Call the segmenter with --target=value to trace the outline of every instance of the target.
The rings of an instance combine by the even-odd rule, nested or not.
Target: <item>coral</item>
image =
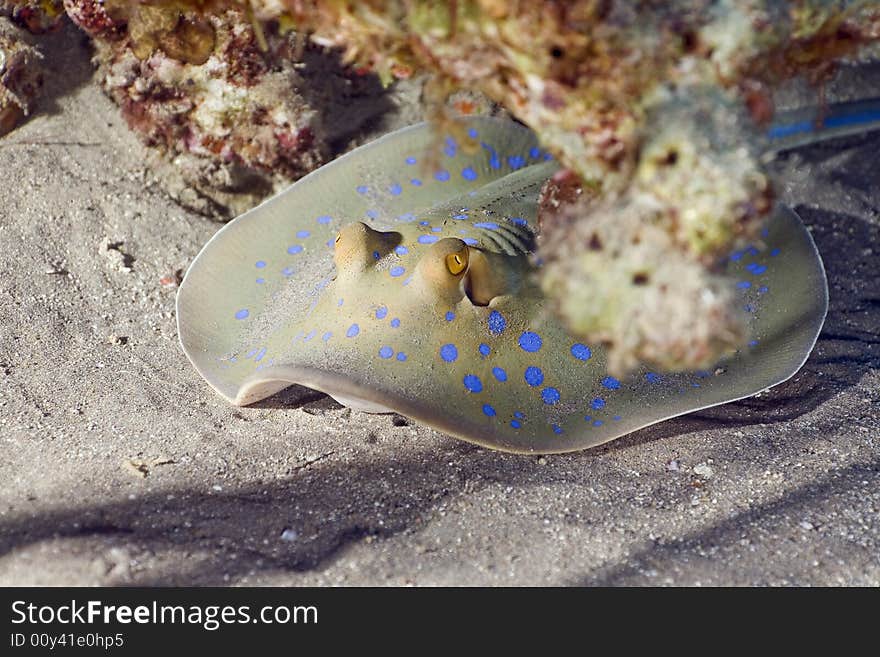
[[[65,7],[70,18],[93,38],[102,86],[119,106],[130,127],[164,156],[152,163],[166,179],[168,189],[183,203],[209,214],[227,217],[248,208],[328,160],[333,131],[324,112],[333,112],[330,93],[347,100],[380,88],[352,70],[339,66],[335,56],[270,26],[256,27],[242,10],[233,8],[205,14],[173,4],[135,4],[117,1],[65,0]],[[353,130],[373,116],[367,107],[360,117],[350,115],[346,130]],[[168,181],[169,161],[183,178],[183,183]]]
[[[5,16],[9,18],[16,24],[26,29],[33,34],[40,34],[57,30],[60,26],[64,15],[64,8],[61,0],[0,0],[0,16]]]
[[[42,84],[43,75],[41,65],[41,56],[37,50],[27,42],[25,34],[10,23],[7,19],[0,17],[0,137],[13,129],[23,117],[29,114]]]

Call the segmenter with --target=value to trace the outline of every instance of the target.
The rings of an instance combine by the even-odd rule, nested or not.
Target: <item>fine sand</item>
[[[174,273],[184,269],[219,225],[176,206],[144,167],[147,153],[94,83],[87,52],[77,34],[69,29],[48,48],[49,80],[38,114],[0,143],[0,585],[416,584],[425,585],[543,584],[880,585],[880,180],[880,136],[814,146],[788,158],[786,197],[810,226],[828,269],[831,311],[816,350],[796,378],[758,397],[665,423],[586,452],[538,458],[497,453],[463,443],[397,416],[354,413],[318,393],[297,388],[251,408],[234,409],[209,390],[177,346]]]

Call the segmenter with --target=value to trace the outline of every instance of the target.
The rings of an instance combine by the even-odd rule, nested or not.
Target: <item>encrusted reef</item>
[[[0,14],[0,136],[9,132],[27,115],[32,112],[42,84],[43,76],[40,53],[30,42],[26,33],[14,25]]]
[[[94,39],[100,79],[107,93],[116,101],[131,128],[169,159],[185,184],[170,189],[184,203],[209,214],[231,216],[259,202],[263,198],[326,162],[331,152],[321,97],[367,94],[379,85],[342,67],[334,57],[271,25],[263,26],[250,20],[242,8],[230,7],[210,13],[197,12],[178,4],[143,4],[89,0],[65,0],[69,17]],[[311,77],[320,74],[319,90]]]

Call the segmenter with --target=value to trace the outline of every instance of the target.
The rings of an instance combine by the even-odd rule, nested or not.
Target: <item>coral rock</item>
[[[43,76],[41,65],[42,55],[26,41],[26,34],[11,24],[7,19],[0,17],[0,136],[12,130],[22,118],[30,113],[42,84]]]

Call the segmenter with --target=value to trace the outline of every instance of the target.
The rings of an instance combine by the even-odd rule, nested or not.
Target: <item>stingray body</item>
[[[449,136],[439,156],[431,128],[423,125],[401,130],[334,161],[220,230],[191,265],[178,295],[180,341],[190,360],[213,388],[236,405],[252,403],[294,383],[320,390],[361,411],[396,411],[473,443],[514,452],[564,452],[597,445],[663,419],[749,396],[787,379],[801,367],[815,343],[827,310],[827,288],[822,264],[809,234],[793,211],[782,209],[769,221],[760,245],[730,255],[727,272],[738,279],[744,311],[749,313],[751,343],[712,372],[665,374],[641,370],[620,381],[607,374],[604,350],[568,336],[530,275],[532,239],[540,187],[558,168],[526,128],[507,122],[479,117],[465,121],[460,142]]]

